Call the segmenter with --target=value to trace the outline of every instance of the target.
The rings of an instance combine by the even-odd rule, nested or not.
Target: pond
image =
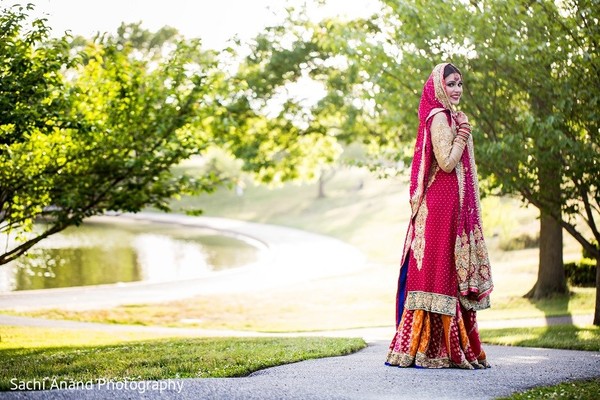
[[[201,277],[225,269],[240,267],[258,261],[262,249],[250,239],[203,228],[139,221],[113,223],[99,222],[87,222],[79,227],[71,227],[40,242],[26,256],[0,267],[0,292],[36,289],[57,288],[142,281],[155,282]]]

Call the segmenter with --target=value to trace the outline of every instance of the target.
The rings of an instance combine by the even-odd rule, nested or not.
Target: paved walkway
[[[600,376],[600,352],[589,352],[493,346],[485,346],[493,368],[477,371],[408,369],[386,367],[383,363],[394,328],[384,327],[341,331],[294,333],[287,335],[352,336],[365,338],[369,343],[368,348],[349,356],[313,360],[262,370],[246,378],[196,379],[172,380],[153,382],[134,382],[120,388],[116,382],[95,386],[91,389],[20,392],[1,392],[0,399],[100,399],[117,398],[140,399],[303,399],[461,399],[492,399],[537,386],[549,385],[574,379],[582,379]],[[206,293],[220,293],[259,290],[301,280],[344,274],[364,267],[364,257],[350,246],[334,239],[285,228],[212,218],[149,214],[126,217],[212,228],[244,235],[264,244],[267,250],[256,264],[201,279],[175,282],[131,284],[21,292],[0,295],[0,308],[26,309],[39,307],[92,308],[135,302],[163,301]],[[56,321],[0,315],[0,325],[47,326],[75,329],[152,331],[157,333],[214,336],[283,336],[256,332],[213,331],[190,328],[137,327],[67,321]],[[560,319],[513,320],[510,325],[535,326],[557,323],[589,324],[592,316],[575,316]],[[481,321],[481,327],[498,327],[505,323]]]

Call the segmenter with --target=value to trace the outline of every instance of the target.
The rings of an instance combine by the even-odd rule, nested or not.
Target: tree
[[[261,34],[249,45],[250,54],[241,61],[233,77],[222,81],[223,87],[216,90],[215,102],[220,106],[203,125],[203,129],[220,134],[215,135],[216,143],[244,162],[244,170],[253,171],[262,182],[275,183],[292,180],[314,180],[322,166],[329,164],[339,156],[341,148],[329,130],[325,129],[308,111],[309,107],[304,104],[305,99],[294,97],[287,85],[304,76],[303,60],[309,60],[313,51],[311,43],[304,45],[301,41],[285,44],[275,42],[277,36],[283,32],[281,27],[274,27]]]
[[[196,65],[196,70],[190,71],[190,60],[200,52],[198,42],[180,40],[167,58],[156,64],[130,57],[130,48],[101,40],[88,46],[83,53],[73,56],[69,51],[68,37],[56,40],[48,40],[48,29],[43,20],[33,20],[31,30],[24,31],[27,9],[17,6],[2,12],[1,78],[2,82],[0,176],[0,231],[19,240],[10,240],[0,258],[0,265],[17,258],[42,239],[71,225],[78,225],[87,217],[110,210],[137,212],[147,205],[167,210],[167,199],[182,192],[197,190],[211,190],[218,182],[210,176],[196,177],[183,176],[175,177],[170,173],[171,166],[202,150],[207,140],[192,128],[195,120],[202,117],[202,98],[208,94],[209,66]],[[45,220],[43,231],[32,231],[34,221]]]
[[[314,71],[309,60],[319,60],[318,66],[331,64],[337,59],[338,69],[315,77],[323,80],[328,92],[320,104],[311,110],[314,119],[335,129],[341,125],[346,137],[361,138],[387,155],[387,149],[396,149],[396,160],[401,160],[413,142],[416,129],[416,110],[423,81],[436,63],[451,60],[464,70],[466,84],[464,110],[472,116],[479,169],[493,193],[515,194],[541,211],[541,238],[539,278],[532,293],[537,298],[567,291],[562,262],[562,229],[566,230],[596,259],[600,259],[600,250],[594,245],[600,238],[597,222],[600,206],[599,184],[600,180],[598,106],[600,99],[598,52],[600,8],[597,0],[573,0],[564,2],[511,0],[495,1],[453,1],[433,2],[388,0],[379,15],[348,22],[329,20],[315,25],[295,16],[288,24],[303,32],[302,46],[312,50],[296,64]],[[600,324],[600,290],[597,289],[595,324]],[[285,26],[282,30],[287,38],[292,28]],[[284,35],[272,40],[274,49]],[[597,283],[600,288],[600,268]]]

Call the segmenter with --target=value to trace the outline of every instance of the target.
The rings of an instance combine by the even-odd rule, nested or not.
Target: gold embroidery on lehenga
[[[417,353],[415,360],[415,365],[426,368],[447,368],[451,366],[450,360],[448,357],[438,358],[431,358],[427,357],[425,353]]]
[[[460,208],[464,207],[463,206],[463,201],[465,192],[464,173],[462,163],[459,162],[455,168],[458,183],[459,205]]]
[[[487,293],[493,286],[490,275],[490,268],[488,254],[480,227],[477,224],[469,236],[465,232],[456,240],[455,249],[455,261],[459,284],[459,292],[465,292],[471,289],[477,289],[477,293]],[[488,296],[480,300],[470,300],[460,295],[460,301],[463,306],[468,309],[481,310],[490,307],[490,300]]]
[[[414,357],[407,353],[400,353],[394,352],[390,349],[387,356],[387,363],[390,365],[402,367],[408,367],[412,365]]]
[[[478,301],[469,299],[463,296],[459,296],[459,300],[461,304],[465,309],[469,310],[480,311],[491,307],[490,296],[487,296],[482,299]]]
[[[457,299],[454,297],[440,294],[417,291],[410,291],[407,295],[405,306],[406,309],[413,310],[423,310],[441,314],[454,316],[456,313],[456,309]]]
[[[461,236],[456,238],[455,249],[455,263],[458,276],[459,282],[465,282],[467,279],[470,260],[469,257],[469,239],[464,231]]]
[[[415,228],[415,236],[411,245],[411,247],[414,256],[417,263],[417,268],[421,270],[424,256],[426,243],[425,238],[425,227],[428,214],[427,203],[425,197],[417,213],[414,224]]]
[[[414,217],[416,213],[419,206],[419,201],[424,191],[423,182],[425,172],[424,169],[425,162],[426,146],[428,134],[427,129],[424,129],[423,134],[424,136],[423,143],[420,150],[421,152],[421,156],[420,163],[418,171],[417,186],[413,195],[410,200],[412,215]]]

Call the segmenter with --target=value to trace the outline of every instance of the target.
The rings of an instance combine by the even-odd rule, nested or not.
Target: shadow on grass
[[[532,326],[495,329],[485,329],[481,331],[482,340],[487,343],[503,345],[574,350],[600,351],[600,327],[594,326],[575,326],[572,311],[580,309],[585,298],[584,294],[575,291],[562,295],[555,295],[540,299],[534,299],[524,296],[524,300],[543,313],[546,326],[541,326],[534,320],[530,321]]]
[[[537,299],[529,298],[526,294],[526,299],[535,307],[544,313],[544,318],[545,316],[547,326],[554,325],[573,325],[573,320],[571,312],[569,310],[569,304],[576,294],[573,292],[565,294],[556,294],[545,298]]]
[[[539,310],[538,314],[543,314],[546,320],[546,325],[567,324],[575,324],[576,319],[581,326],[581,316],[587,315],[588,317],[594,313],[595,299],[595,288],[573,286],[569,288],[569,292],[564,294],[553,294],[543,298],[535,299],[530,297],[531,292],[521,297],[520,304],[526,308]],[[591,324],[591,318],[588,323]]]
[[[482,329],[481,334],[482,340],[487,343],[493,344],[515,346],[548,348],[574,350],[595,351],[600,351],[600,327],[593,326],[585,327],[581,327],[570,325],[555,325],[543,327],[517,328],[487,329]]]

